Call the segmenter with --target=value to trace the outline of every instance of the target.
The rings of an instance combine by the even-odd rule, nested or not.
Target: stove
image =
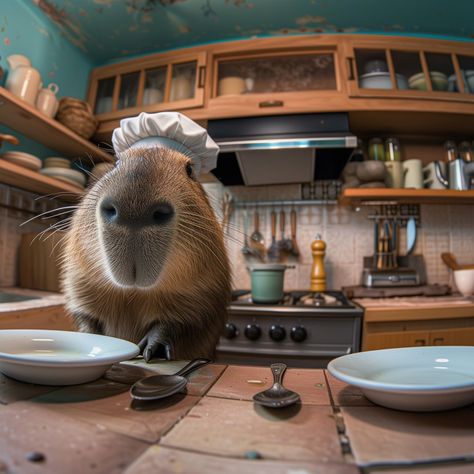
[[[235,290],[229,309],[229,319],[217,349],[217,362],[247,365],[265,365],[281,361],[291,367],[324,368],[331,359],[360,350],[361,326],[363,310],[339,291],[328,291],[320,293],[314,293],[307,291],[297,291],[285,293],[283,300],[276,304],[257,304],[252,301],[250,290]]]

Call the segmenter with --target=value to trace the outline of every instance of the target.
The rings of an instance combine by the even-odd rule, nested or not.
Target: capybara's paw
[[[160,358],[168,360],[174,360],[174,352],[170,343],[163,339],[162,332],[158,326],[153,326],[139,343],[140,350],[147,364],[152,358]]]

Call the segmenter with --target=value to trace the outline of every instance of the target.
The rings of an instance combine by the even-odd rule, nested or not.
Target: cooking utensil
[[[243,246],[241,250],[242,254],[247,255],[253,255],[254,253],[250,247],[249,245],[248,236],[248,212],[246,208],[244,211],[244,242]]]
[[[273,376],[274,382],[271,388],[256,394],[253,397],[254,402],[265,407],[276,408],[281,408],[300,402],[300,397],[297,393],[287,389],[282,384],[283,376],[287,366],[282,363],[275,363],[270,366]]]
[[[264,243],[264,239],[263,235],[259,232],[259,214],[257,209],[254,214],[254,225],[255,229],[251,235],[249,244],[254,254],[262,260],[264,260],[265,255],[266,251]]]
[[[157,400],[165,398],[175,394],[184,389],[188,381],[186,376],[198,369],[212,362],[211,360],[200,358],[191,361],[174,375],[154,375],[146,377],[138,381],[131,387],[130,392],[131,397],[136,400],[145,401]]]
[[[248,267],[251,274],[251,285],[252,301],[257,303],[272,304],[278,303],[284,298],[284,272],[289,266],[283,264],[273,263],[267,264],[255,264]]]
[[[454,271],[454,279],[458,290],[463,296],[468,297],[474,295],[474,269],[459,269]]]
[[[406,251],[406,255],[409,255],[413,250],[415,246],[416,240],[416,222],[414,218],[410,217],[407,222],[406,241],[407,246]]]
[[[474,346],[428,346],[378,350],[356,353],[340,357],[331,361],[328,365],[329,372],[338,379],[360,388],[366,397],[375,403],[391,408],[410,411],[435,411],[451,409],[469,404],[474,401],[474,367],[472,363],[474,356]]]
[[[286,217],[285,212],[283,209],[280,212],[280,225],[281,239],[277,243],[279,250],[280,256],[279,254],[280,260],[285,260],[285,257],[290,253],[291,249],[291,240],[285,237]]]
[[[19,145],[20,141],[15,136],[7,134],[0,133],[0,149],[2,145],[4,141],[5,142],[15,145]]]
[[[441,257],[443,261],[447,266],[453,270],[474,269],[474,264],[466,265],[462,265],[458,263],[456,258],[453,253],[447,252],[441,254]]]
[[[297,242],[296,238],[297,220],[297,214],[295,210],[296,209],[292,209],[290,215],[291,235],[290,246],[291,254],[295,257],[299,257],[300,253]]]
[[[271,213],[271,237],[272,239],[271,244],[269,248],[267,253],[269,261],[278,261],[280,255],[279,248],[276,241],[276,218],[277,220],[276,212],[273,210]]]

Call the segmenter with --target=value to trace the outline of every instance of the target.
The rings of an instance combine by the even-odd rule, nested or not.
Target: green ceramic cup
[[[257,303],[261,303],[272,304],[280,302],[283,298],[284,294],[284,273],[287,267],[286,265],[278,264],[256,264],[249,268],[251,275],[251,288],[252,300]]]

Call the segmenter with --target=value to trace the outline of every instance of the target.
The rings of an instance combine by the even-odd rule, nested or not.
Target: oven
[[[252,302],[249,291],[239,290],[233,293],[233,300],[229,309],[229,319],[217,348],[217,362],[244,365],[266,365],[276,362],[283,362],[291,367],[314,368],[325,368],[330,360],[343,355],[360,351],[361,329],[363,309],[347,299],[342,292],[332,291],[321,293],[297,292],[286,293],[283,301],[275,305],[256,304]]]

